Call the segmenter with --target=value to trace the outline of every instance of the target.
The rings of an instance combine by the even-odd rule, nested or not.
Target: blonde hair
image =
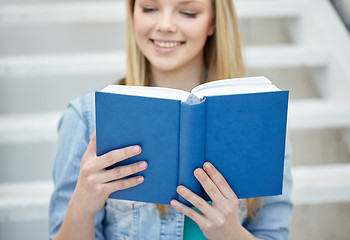
[[[236,14],[235,8],[232,0],[212,0],[215,11],[215,22],[216,28],[214,34],[208,37],[207,41],[204,47],[204,62],[208,73],[206,81],[211,81],[230,78],[240,77],[244,77],[246,73],[245,65],[242,54],[242,44],[238,18]],[[119,82],[122,84],[131,85],[146,86],[150,84],[149,79],[149,63],[137,45],[134,32],[133,12],[134,8],[135,0],[128,0],[127,33],[127,70],[126,77]],[[252,198],[247,200],[247,206],[248,216],[252,219],[262,203],[263,198]],[[166,212],[166,205],[156,204],[159,211],[163,216]]]

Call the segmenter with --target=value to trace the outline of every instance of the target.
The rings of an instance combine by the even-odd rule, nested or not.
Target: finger
[[[134,187],[144,182],[144,177],[140,176],[135,176],[137,177],[134,177],[126,179],[121,179],[116,181],[110,182],[105,184],[106,190],[109,196],[113,192],[125,189]]]
[[[223,195],[225,197],[228,199],[237,199],[237,197],[236,195],[225,179],[222,175],[211,163],[207,162],[205,163],[204,164],[204,169],[205,171],[215,184]]]
[[[205,191],[213,202],[215,202],[219,204],[224,200],[226,199],[216,185],[212,180],[206,173],[204,170],[199,168],[194,171],[194,174],[197,179],[200,183]]]
[[[204,215],[191,208],[190,208],[185,205],[181,203],[176,200],[172,200],[171,203],[172,206],[178,211],[190,218],[197,223],[200,228],[203,229],[204,226],[208,226],[210,223],[211,222],[207,219],[206,219]]]
[[[177,189],[177,192],[184,198],[189,202],[195,207],[199,210],[206,216],[211,218],[216,215],[215,210],[202,198],[197,195],[187,188],[183,186],[179,186]]]
[[[95,130],[91,138],[87,148],[86,152],[90,155],[96,156],[96,130]]]
[[[101,176],[101,182],[104,183],[124,178],[131,175],[144,170],[147,168],[147,162],[143,161],[139,162],[128,165],[117,167],[109,170],[105,170],[100,174]]]
[[[104,169],[111,166],[116,163],[132,157],[137,155],[141,153],[141,147],[137,145],[133,145],[135,146],[131,146],[119,149],[114,150],[107,153],[99,157],[99,167],[100,169]]]

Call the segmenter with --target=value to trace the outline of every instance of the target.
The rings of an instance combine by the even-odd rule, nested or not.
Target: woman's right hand
[[[144,180],[142,176],[138,176],[124,179],[123,178],[144,170],[147,168],[147,163],[144,161],[137,162],[129,165],[121,166],[107,170],[106,168],[116,163],[137,155],[141,153],[141,148],[137,145],[111,151],[101,156],[97,157],[96,150],[96,133],[94,132],[86,151],[82,158],[81,163],[80,171],[76,187],[73,194],[72,199],[75,203],[79,203],[75,207],[79,208],[81,213],[83,212],[89,215],[94,214],[100,210],[104,205],[109,195],[113,192],[124,189],[133,187],[143,182]]]

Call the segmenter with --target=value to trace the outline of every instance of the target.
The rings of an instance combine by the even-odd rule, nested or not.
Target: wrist
[[[254,240],[258,239],[256,238],[245,228],[240,224],[235,227],[235,237],[231,239],[238,240]]]
[[[75,198],[74,193],[68,205],[66,214],[63,222],[57,234],[55,239],[82,239],[86,240],[91,239],[95,239],[94,217],[94,213],[90,213],[84,209],[82,205],[79,202],[79,198]]]
[[[94,212],[90,212],[89,213],[88,208],[84,207],[84,205],[80,202],[82,202],[79,198],[75,197],[75,195],[74,193],[69,203],[68,208],[67,210],[71,213],[71,217],[78,220],[86,219],[84,220],[93,219],[95,214]]]

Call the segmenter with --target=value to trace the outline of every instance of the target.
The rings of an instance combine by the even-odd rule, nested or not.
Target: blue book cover
[[[187,205],[192,206],[187,201],[179,196],[176,191],[177,186],[184,185],[203,198],[210,200],[193,174],[194,169],[202,166],[205,161],[211,162],[223,175],[239,198],[245,198],[278,195],[282,193],[284,158],[288,101],[288,91],[280,91],[265,78],[261,77],[224,80],[206,84],[206,88],[198,90],[199,99],[195,101],[189,101],[196,93],[173,98],[167,92],[160,94],[163,88],[136,87],[126,86],[128,91],[123,91],[123,86],[118,86],[122,91],[97,91],[95,95],[96,121],[97,155],[102,155],[112,150],[137,144],[142,147],[142,154],[123,161],[118,165],[124,165],[143,160],[147,161],[149,167],[144,171],[137,174],[145,177],[144,183],[135,187],[111,193],[110,198],[165,204],[170,204],[171,199],[177,199]],[[157,90],[150,95],[142,94],[150,90]],[[234,89],[241,89],[240,91],[230,90],[230,80]],[[255,84],[257,80],[263,80],[264,84]],[[138,90],[136,95],[132,93],[134,89]],[[242,80],[244,87],[240,87]]]

